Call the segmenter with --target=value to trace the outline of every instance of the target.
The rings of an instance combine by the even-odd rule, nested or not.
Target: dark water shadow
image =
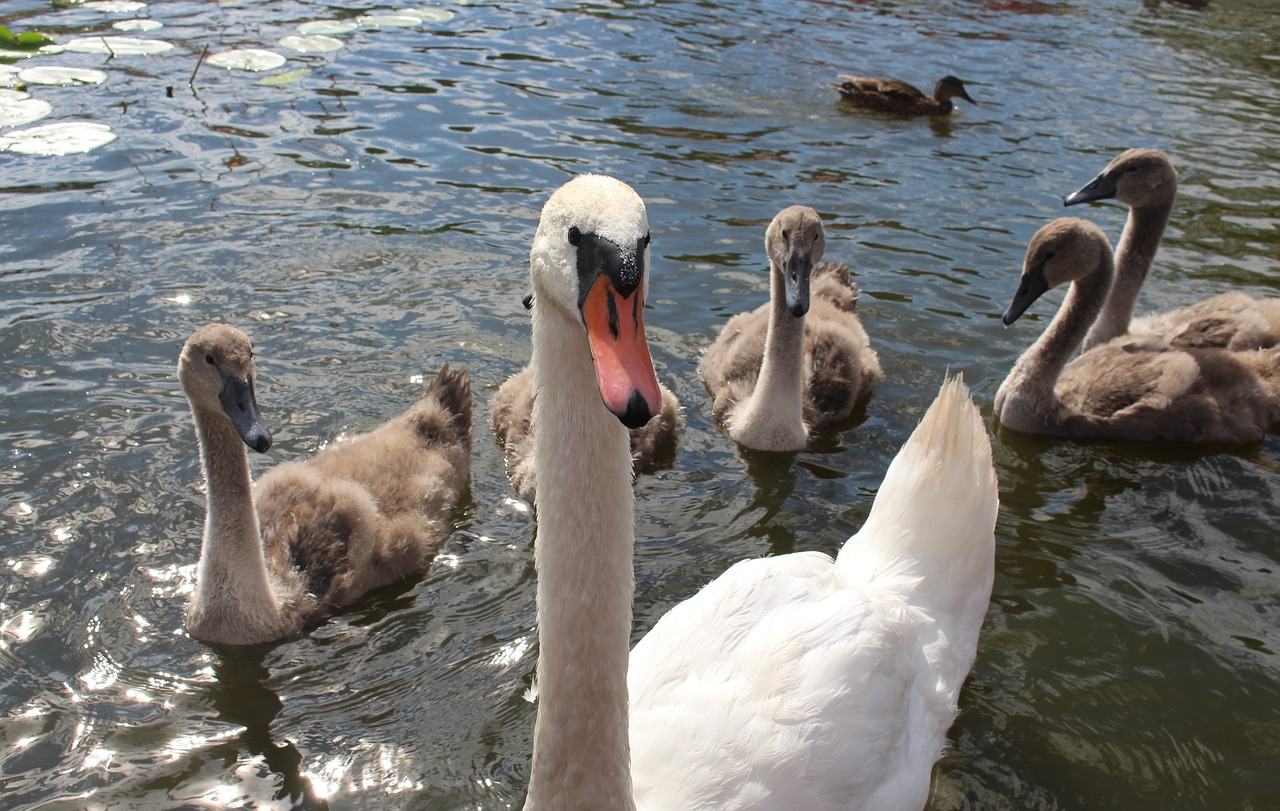
[[[754,486],[754,494],[751,501],[738,515],[758,512],[758,516],[744,532],[744,536],[763,539],[768,545],[770,555],[786,554],[795,550],[796,532],[786,524],[776,520],[795,488],[797,478],[795,469],[796,453],[761,451],[739,446],[739,450],[746,467],[746,473]]]
[[[218,658],[214,668],[215,681],[207,688],[206,697],[210,705],[217,713],[217,720],[243,727],[242,733],[221,745],[231,751],[220,753],[229,761],[241,760],[245,753],[260,756],[272,772],[280,776],[281,784],[273,799],[279,801],[287,800],[294,811],[328,811],[329,803],[317,794],[310,780],[302,772],[303,755],[292,742],[275,743],[270,727],[283,708],[283,701],[269,685],[270,671],[263,661],[274,645],[258,645],[240,648],[228,646],[212,646]]]

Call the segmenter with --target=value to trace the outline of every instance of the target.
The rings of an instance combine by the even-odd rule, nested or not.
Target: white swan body
[[[1166,154],[1154,149],[1129,149],[1110,162],[1093,180],[1064,199],[1064,206],[1112,198],[1131,207],[1115,255],[1115,279],[1099,316],[1083,342],[1086,350],[1124,334],[1160,339],[1177,348],[1220,348],[1243,350],[1271,347],[1280,343],[1280,297],[1256,299],[1240,291],[1224,293],[1193,304],[1134,319],[1137,298],[1151,268],[1172,210],[1178,186],[1178,174]]]
[[[962,383],[949,382],[888,471],[864,529],[848,541],[835,561],[815,551],[739,563],[666,615],[628,655],[633,585],[634,520],[627,431],[621,422],[656,410],[658,394],[642,341],[627,339],[636,319],[621,330],[627,353],[614,356],[576,306],[610,271],[565,237],[570,230],[607,235],[623,261],[647,266],[647,223],[643,203],[625,183],[584,175],[558,189],[545,206],[530,260],[535,292],[533,354],[539,392],[534,417],[538,459],[538,712],[527,810],[815,808],[921,809],[927,798],[930,773],[955,714],[957,693],[972,663],[993,577],[997,495],[989,439]],[[618,310],[638,312],[629,296],[643,297],[647,271],[634,294],[625,291]]]
[[[1114,272],[1113,254],[1105,236],[1096,225],[1076,218],[1059,218],[1040,229],[1028,245],[1020,287],[1002,321],[1011,325],[1044,291],[1069,282],[1072,287],[1052,322],[1037,341],[1021,355],[995,395],[995,411],[1003,426],[1025,432],[1073,437],[1196,442],[1256,442],[1280,419],[1280,348],[1243,351],[1173,347],[1161,339],[1117,338],[1074,356],[1103,306]]]
[[[186,622],[193,637],[226,645],[268,642],[295,633],[335,608],[348,604],[370,589],[398,580],[422,568],[448,536],[448,515],[469,478],[471,445],[471,392],[468,374],[444,368],[413,407],[373,432],[331,446],[309,461],[280,464],[251,484],[245,445],[265,453],[272,440],[256,404],[253,352],[248,337],[232,326],[216,324],[198,329],[183,346],[177,371],[191,407],[207,486],[207,513],[194,590]]]
[[[777,214],[766,231],[766,250],[770,260],[771,300],[755,310],[733,316],[704,355],[698,370],[713,398],[713,411],[735,441],[747,447],[772,451],[802,451],[811,435],[848,419],[857,404],[866,399],[883,373],[856,311],[857,291],[846,265],[820,261],[825,249],[825,235],[817,211],[805,206],[790,206]]]

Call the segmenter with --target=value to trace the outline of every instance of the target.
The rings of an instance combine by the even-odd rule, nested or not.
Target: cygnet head
[[[643,327],[643,307],[649,280],[650,234],[644,202],[630,186],[613,178],[597,175],[580,175],[557,190],[545,204],[532,245],[530,262],[536,318],[542,307],[554,307],[582,325],[589,347],[600,393],[606,407],[629,428],[642,426],[661,409],[661,397]]]
[[[956,97],[962,98],[972,104],[978,104],[967,93],[962,81],[958,78],[952,75],[948,75],[941,78],[935,86],[934,97],[939,100],[945,100]]]
[[[196,331],[185,343],[178,362],[178,377],[192,408],[207,414],[223,415],[230,420],[246,445],[258,452],[265,452],[271,445],[271,434],[257,406],[255,391],[255,372],[252,343],[244,333],[232,326],[223,324],[211,324]]]
[[[1091,222],[1079,218],[1066,217],[1055,220],[1041,228],[1034,236],[1028,245],[1019,286],[1014,298],[1002,318],[1004,325],[1009,326],[1035,301],[1048,290],[1097,272],[1105,257],[1110,257],[1111,246],[1102,230]]]
[[[1135,208],[1165,205],[1171,202],[1177,192],[1178,176],[1169,158],[1159,150],[1143,148],[1128,149],[1109,163],[1103,171],[1087,184],[1064,199],[1064,206],[1105,199],[1113,199]]]
[[[787,208],[778,213],[767,228],[765,246],[773,268],[783,276],[786,308],[797,318],[804,316],[809,308],[809,287],[812,268],[823,256],[825,249],[825,236],[821,220],[815,209],[796,205]]]

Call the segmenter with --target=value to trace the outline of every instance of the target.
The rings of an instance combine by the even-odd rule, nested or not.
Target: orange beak
[[[629,428],[637,428],[647,423],[660,409],[661,395],[648,348],[642,320],[643,284],[639,285],[630,297],[622,297],[607,274],[600,273],[580,306],[587,332],[598,385],[604,404]]]

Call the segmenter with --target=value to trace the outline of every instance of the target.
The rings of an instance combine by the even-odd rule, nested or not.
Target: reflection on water
[[[282,799],[311,808],[328,808],[319,798],[332,792],[335,779],[325,774],[318,793],[310,777],[301,773],[302,755],[291,741],[278,743],[272,739],[271,726],[283,706],[279,696],[267,686],[269,672],[262,662],[262,653],[229,650],[219,657],[213,668],[213,680],[203,695],[216,714],[215,721],[240,727],[244,730],[235,738],[224,738],[208,755],[220,754],[223,759],[235,763],[245,751],[250,762],[257,761],[279,777],[279,788],[274,799]],[[252,801],[250,796],[232,798],[222,791],[221,795],[207,798],[229,807],[233,800]],[[228,750],[218,754],[217,747]],[[220,786],[214,791],[221,791],[226,786]]]
[[[471,369],[482,419],[498,383],[528,361],[527,250],[543,198],[572,172],[606,171],[630,181],[646,199],[654,234],[653,291],[646,319],[658,374],[686,407],[677,449],[638,480],[635,633],[740,558],[814,548],[832,554],[864,521],[885,468],[949,371],[962,371],[985,413],[1004,373],[1053,311],[999,328],[1029,238],[1070,193],[1126,146],[1164,148],[1181,171],[1181,195],[1140,307],[1165,309],[1233,287],[1273,294],[1280,236],[1280,97],[1275,70],[1280,19],[1269,0],[1217,0],[1199,10],[1168,3],[948,3],[564,4],[436,3],[451,19],[338,33],[343,46],[261,75],[200,65],[203,52],[275,45],[305,21],[391,12],[380,5],[166,1],[127,11],[13,0],[0,6],[0,25],[68,38],[108,33],[126,18],[164,23],[139,35],[175,45],[155,56],[64,53],[25,61],[106,71],[102,85],[27,88],[62,120],[107,123],[119,139],[86,154],[40,159],[0,151],[0,485],[0,808],[513,808],[523,802],[534,709],[525,699],[536,661],[532,515],[508,488],[497,443],[478,430],[471,491],[446,551],[420,579],[379,591],[302,638],[248,651],[207,648],[181,631],[204,512],[192,427],[173,373],[180,344],[201,323],[227,319],[249,331],[261,353],[259,397],[278,441],[256,472],[377,424],[414,398],[424,375],[446,361]],[[1279,439],[1244,448],[1178,448],[1048,440],[996,432],[1002,498],[993,604],[930,807],[1000,809],[1274,808],[1280,738]],[[797,455],[738,450],[714,423],[696,359],[728,317],[768,297],[762,230],[778,209],[799,202],[823,214],[830,258],[849,262],[863,293],[858,309],[886,373],[862,415]],[[945,72],[960,76],[980,104],[928,122],[855,112],[840,104],[825,82],[850,70],[930,85]],[[1104,204],[1082,213],[1117,238],[1125,210]],[[301,68],[310,72],[274,86],[260,80]]]

